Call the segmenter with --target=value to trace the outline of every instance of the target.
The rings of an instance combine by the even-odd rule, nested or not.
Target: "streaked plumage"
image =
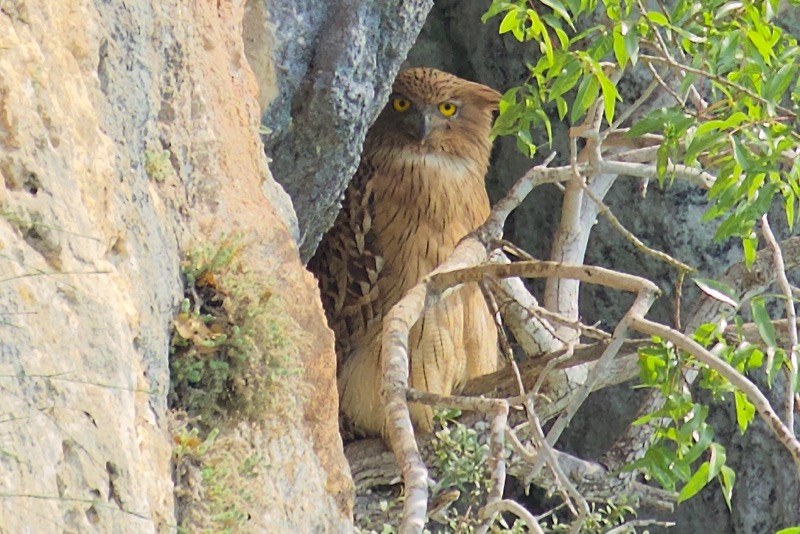
[[[347,191],[342,210],[330,231],[324,237],[308,267],[318,276],[329,324],[335,333],[338,362],[338,381],[342,412],[359,432],[375,435],[383,432],[384,418],[380,405],[380,337],[383,317],[402,295],[449,256],[460,239],[484,222],[490,210],[484,183],[491,147],[489,132],[500,95],[492,89],[433,69],[407,69],[397,76],[389,102],[367,134],[359,167]],[[410,332],[410,387],[445,395],[456,392],[469,378],[494,371],[498,365],[497,336],[494,324],[477,284],[468,284],[428,311]],[[431,410],[411,405],[412,419],[421,431],[431,430]]]

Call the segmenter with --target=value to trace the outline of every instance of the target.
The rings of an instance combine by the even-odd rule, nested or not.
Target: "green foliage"
[[[655,479],[664,489],[675,491],[678,484],[683,484],[678,500],[682,502],[694,495],[715,478],[720,482],[724,496],[729,507],[735,475],[725,463],[726,457],[725,448],[714,440],[714,430],[707,422],[708,406],[695,401],[691,392],[683,388],[683,375],[689,369],[703,374],[700,384],[716,398],[733,391],[732,386],[717,373],[705,367],[697,366],[690,357],[677,351],[667,342],[654,337],[652,346],[640,349],[640,375],[643,386],[659,389],[664,398],[664,404],[662,408],[635,421],[636,425],[649,423],[655,427],[653,442],[643,457],[627,467],[643,471],[649,478]]]
[[[754,227],[776,202],[782,204],[790,231],[798,218],[797,205],[800,198],[800,139],[797,110],[800,103],[800,48],[796,40],[775,24],[780,0],[681,0],[658,4],[626,0],[493,0],[482,20],[500,17],[499,33],[538,43],[540,55],[528,60],[528,79],[504,94],[492,135],[514,135],[519,150],[530,158],[536,151],[530,130],[543,126],[552,143],[552,129],[544,107],[554,105],[559,117],[578,124],[592,106],[599,105],[608,128],[601,135],[628,126],[626,136],[659,139],[653,162],[660,184],[671,182],[678,164],[716,177],[708,193],[709,207],[703,221],[720,220],[715,239],[741,239],[746,266],[754,264],[759,241]],[[638,420],[656,425],[654,442],[644,457],[634,465],[667,489],[680,489],[680,501],[688,499],[713,480],[718,480],[729,507],[735,475],[726,464],[725,448],[714,440],[714,433],[707,421],[708,407],[686,388],[685,373],[698,373],[697,385],[717,400],[732,400],[738,426],[743,433],[755,417],[755,406],[725,378],[662,341],[654,339],[654,345],[639,352],[642,385],[659,390],[666,402],[661,409]],[[714,345],[719,357],[743,374],[765,367],[769,384],[779,369],[791,369],[762,297],[750,299],[748,310],[771,357],[743,340],[739,296],[710,279],[695,281],[704,292],[736,309],[727,319],[738,327],[735,339],[725,339],[720,325],[701,325],[694,337],[705,346]],[[615,82],[634,67],[643,64],[678,103],[671,107],[656,109],[631,124],[614,124],[617,102],[622,100]],[[800,385],[797,369],[790,379]]]
[[[230,533],[242,531],[249,519],[247,510],[255,499],[255,493],[258,489],[257,475],[264,463],[262,456],[249,447],[238,437],[221,437],[218,429],[214,428],[203,438],[198,427],[184,422],[173,432],[173,463],[175,467],[175,490],[179,520],[177,531],[181,533]]]
[[[714,431],[707,422],[709,407],[695,399],[693,393],[684,387],[684,376],[688,373],[698,373],[699,377],[695,383],[717,401],[724,401],[732,397],[737,423],[741,432],[745,432],[754,419],[756,410],[752,402],[727,379],[714,370],[700,364],[690,356],[675,349],[670,343],[654,337],[652,346],[640,349],[640,377],[643,386],[658,389],[665,400],[662,408],[639,419],[634,424],[650,423],[656,427],[654,441],[643,458],[631,465],[630,469],[640,469],[666,489],[673,490],[680,484],[679,502],[689,499],[715,478],[719,483],[729,508],[736,474],[726,465],[725,447],[714,441]],[[694,334],[695,340],[705,346],[714,346],[718,357],[743,374],[762,369],[768,360],[761,349],[745,341],[742,331],[743,319],[736,309],[729,318],[736,326],[736,337],[731,339],[724,337],[722,327],[727,321],[716,324],[709,323],[701,325]],[[776,347],[774,326],[766,312],[762,297],[757,297],[751,300],[751,313],[764,343],[774,350],[771,366],[766,370],[769,381],[781,367],[791,368],[784,350]],[[719,293],[730,293],[729,289],[717,285]]]
[[[796,41],[773,23],[779,0],[749,0],[734,3],[724,0],[680,1],[643,11],[643,3],[621,0],[583,0],[534,2],[494,0],[482,20],[504,14],[498,31],[511,34],[519,41],[537,41],[542,55],[529,68],[528,80],[504,94],[493,135],[514,135],[520,150],[530,157],[537,151],[531,140],[531,128],[544,126],[552,142],[550,122],[542,108],[554,103],[560,117],[577,123],[601,95],[606,122],[612,124],[619,95],[613,80],[643,59],[653,68],[681,69],[685,75],[679,92],[684,95],[690,83],[708,89],[712,102],[704,109],[683,105],[655,110],[630,128],[631,137],[653,132],[664,136],[656,160],[659,180],[666,179],[670,162],[699,166],[719,176],[709,193],[712,204],[706,215],[707,220],[723,217],[716,238],[739,237],[748,251],[757,249],[757,238],[752,229],[756,221],[769,209],[775,196],[780,194],[791,229],[797,217],[797,202],[800,197],[800,162],[786,155],[800,144],[796,106],[800,99],[800,49]],[[599,6],[606,16],[581,31],[575,28],[579,18]],[[661,55],[645,55],[640,50],[660,48],[665,52]]]
[[[439,514],[438,521],[446,524],[451,531],[472,532],[477,520],[469,514],[459,514],[457,509],[477,510],[489,489],[489,480],[487,470],[487,464],[489,448],[487,444],[480,443],[478,433],[475,429],[469,428],[455,419],[460,415],[460,410],[442,410],[435,415],[435,422],[442,427],[435,431],[432,446],[437,459],[440,479],[431,493],[438,495],[448,490],[457,489],[457,500],[452,507]]]
[[[257,281],[252,280],[235,262],[240,246],[236,239],[225,240],[217,249],[204,248],[193,251],[181,265],[185,283],[184,297],[180,312],[174,321],[170,352],[171,377],[169,399],[171,407],[185,410],[210,426],[234,413],[247,419],[258,420],[270,409],[284,408],[292,401],[284,395],[279,406],[276,402],[281,387],[286,387],[285,378],[298,372],[291,366],[298,347],[291,334],[293,326],[281,311],[278,300]]]
[[[605,532],[623,524],[631,517],[636,517],[636,512],[632,507],[627,505],[619,505],[611,501],[604,503],[590,502],[590,515],[584,519],[583,523],[580,528],[579,532]],[[557,515],[553,515],[548,521],[542,522],[546,532],[559,533],[564,533],[575,532],[575,525],[568,523],[564,523],[560,522]]]
[[[175,173],[170,161],[171,153],[168,149],[161,151],[145,151],[145,171],[149,178],[158,182],[162,182],[169,176]]]
[[[486,463],[488,458],[488,445],[479,443],[477,430],[467,427],[455,419],[461,413],[457,410],[448,410],[437,413],[435,421],[441,425],[441,429],[436,431],[433,443],[433,449],[439,462],[439,467],[442,474],[438,485],[443,489],[454,487],[458,488],[462,493],[469,493],[476,496],[480,495],[483,490],[488,490],[487,485]]]
[[[505,13],[500,26],[500,34],[510,33],[519,41],[537,40],[542,55],[535,64],[529,66],[529,77],[521,86],[513,88],[505,94],[500,105],[500,115],[492,131],[493,135],[515,135],[520,151],[532,157],[537,149],[531,142],[531,128],[544,126],[552,143],[551,122],[543,109],[546,104],[554,104],[562,120],[571,108],[570,120],[575,123],[582,117],[599,96],[603,97],[604,114],[609,124],[614,118],[616,103],[621,97],[601,61],[615,50],[614,33],[598,25],[578,33],[572,19],[596,8],[596,2],[591,0],[577,0],[564,3],[554,0],[540,2],[547,8],[537,12],[541,6],[524,0],[513,2],[494,0],[483,18],[483,22],[501,13]],[[627,52],[626,60],[636,61],[638,51],[634,47],[635,41],[618,27],[620,53]],[[567,94],[577,87],[577,92],[569,104]]]

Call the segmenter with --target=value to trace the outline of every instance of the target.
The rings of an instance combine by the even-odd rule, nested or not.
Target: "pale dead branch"
[[[668,327],[639,317],[634,317],[631,322],[633,327],[638,331],[649,335],[656,336],[671,342],[677,347],[689,353],[702,363],[715,370],[732,383],[735,387],[746,395],[749,401],[755,405],[757,412],[779,442],[783,444],[793,458],[799,477],[800,475],[800,443],[782,421],[758,387],[728,364],[687,336]]]
[[[786,273],[786,268],[781,249],[770,227],[766,213],[761,218],[762,233],[772,253],[773,260],[778,286],[784,297],[784,304],[787,321],[787,329],[789,336],[789,366],[786,372],[787,384],[784,401],[785,424],[790,433],[794,436],[795,402],[795,377],[798,371],[798,334],[796,321],[797,317],[791,289]]]

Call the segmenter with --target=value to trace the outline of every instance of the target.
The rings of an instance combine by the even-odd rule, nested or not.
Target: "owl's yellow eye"
[[[456,105],[450,102],[446,102],[439,104],[438,108],[440,113],[444,116],[449,117],[454,115],[458,109]]]
[[[395,111],[401,113],[407,111],[411,106],[411,102],[405,98],[399,97],[395,97],[392,101],[392,106]]]

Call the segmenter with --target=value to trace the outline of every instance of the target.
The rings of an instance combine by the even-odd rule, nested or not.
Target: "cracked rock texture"
[[[297,405],[298,420],[277,422],[278,415],[263,414],[267,423],[249,446],[262,449],[269,460],[259,472],[263,492],[248,511],[253,531],[346,531],[350,522],[352,485],[338,434],[332,334],[327,330],[313,277],[303,268],[292,234],[296,224],[289,198],[273,180],[258,133],[261,109],[279,94],[273,68],[271,30],[260,1],[222,0],[217,2],[70,0],[0,0],[0,423],[0,532],[173,532],[176,524],[171,467],[172,440],[167,428],[168,351],[171,325],[182,296],[179,263],[187,252],[202,244],[213,244],[234,232],[245,237],[246,246],[238,256],[250,275],[264,280],[264,289],[280,295],[303,343],[298,367],[307,393],[286,401]],[[258,59],[250,69],[242,33],[248,33],[248,56]],[[243,23],[245,9],[262,17]]]
[[[264,124],[271,130],[264,138],[268,153],[273,160],[271,168],[277,179],[292,197],[299,221],[296,237],[304,260],[311,257],[322,235],[331,225],[338,211],[340,198],[356,167],[366,132],[385,102],[398,69],[422,26],[434,0],[304,0],[288,2],[281,0],[265,0],[271,23],[277,29],[275,41],[275,65],[278,76],[279,95],[264,116]]]

